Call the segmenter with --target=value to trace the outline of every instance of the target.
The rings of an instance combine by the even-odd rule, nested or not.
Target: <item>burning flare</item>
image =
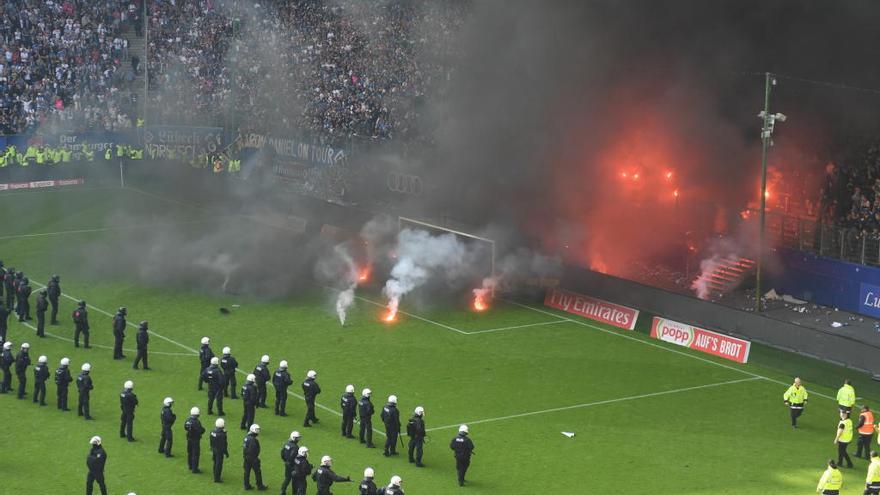
[[[361,283],[366,282],[369,280],[370,273],[371,271],[369,267],[362,267],[358,272],[357,281]]]
[[[484,278],[481,287],[473,289],[473,309],[478,312],[486,311],[489,307],[489,302],[493,295],[494,290],[498,282],[493,278]]]

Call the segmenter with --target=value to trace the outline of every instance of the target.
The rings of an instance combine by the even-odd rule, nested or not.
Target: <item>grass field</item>
[[[290,397],[287,419],[274,416],[270,409],[258,409],[264,477],[272,492],[278,490],[283,477],[278,451],[292,429],[302,430],[314,464],[324,454],[333,455],[335,471],[359,481],[364,466],[373,466],[381,483],[398,473],[409,495],[546,493],[811,494],[826,460],[835,453],[836,406],[830,398],[844,377],[853,377],[858,392],[871,406],[880,406],[880,388],[868,378],[831,365],[756,346],[749,365],[739,365],[542,308],[531,302],[497,301],[487,313],[476,314],[463,307],[408,308],[404,299],[400,320],[391,326],[379,321],[378,295],[363,291],[346,327],[341,328],[329,303],[331,296],[319,288],[289,300],[267,302],[138,284],[133,277],[100,277],[77,261],[98,245],[109,246],[130,230],[107,226],[120,211],[137,218],[130,229],[147,228],[152,223],[187,223],[195,235],[212,224],[205,211],[167,204],[135,190],[110,189],[0,194],[5,229],[0,237],[0,258],[42,284],[53,272],[62,275],[61,326],[48,327],[51,337],[37,340],[31,327],[11,321],[9,337],[15,344],[30,341],[32,358],[47,354],[53,371],[61,357],[69,356],[76,371],[84,361],[92,362],[94,423],[54,409],[55,384],[49,383],[49,408],[0,395],[3,452],[0,456],[0,493],[82,494],[89,437],[101,434],[108,453],[107,475],[110,493],[167,494],[237,493],[242,491],[240,401],[226,401],[231,458],[227,462],[222,486],[211,482],[207,436],[202,448],[202,475],[191,475],[186,468],[183,420],[193,404],[206,410],[206,393],[196,391],[199,338],[210,335],[215,353],[228,344],[247,373],[264,353],[271,355],[273,371],[280,359],[288,359],[296,393],[307,369],[316,369],[324,392],[319,398],[321,424],[302,429],[304,406],[299,397]],[[347,383],[374,389],[374,404],[381,406],[388,394],[397,394],[404,422],[417,404],[425,407],[429,436],[423,470],[406,463],[406,457],[388,458],[339,436],[338,400]],[[132,324],[147,318],[151,325],[151,372],[131,370],[131,360],[112,361],[110,312],[127,305]],[[458,488],[448,443],[462,422],[469,423],[476,450],[466,488]],[[781,396],[794,373],[802,376],[813,395],[798,431],[791,430]],[[136,444],[118,438],[118,392],[126,379],[133,379],[140,403],[135,422]],[[173,396],[178,417],[173,460],[158,455],[159,413],[164,396]],[[70,313],[77,298],[89,301],[94,349],[73,349]],[[854,470],[844,470],[846,495],[860,493],[867,462],[858,459]],[[358,493],[355,483],[335,485],[335,494]],[[227,317],[218,313],[218,306],[242,305]],[[129,329],[125,348],[134,347],[134,328]],[[561,431],[576,432],[575,438],[566,438]],[[202,416],[207,428],[215,418]]]

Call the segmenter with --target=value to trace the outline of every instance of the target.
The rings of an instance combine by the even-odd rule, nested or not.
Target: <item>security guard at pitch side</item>
[[[26,395],[27,367],[31,365],[31,360],[29,356],[29,343],[23,343],[18,354],[15,356],[15,371],[18,381],[18,390],[17,399],[24,399]]]
[[[219,417],[215,422],[215,428],[210,434],[210,447],[212,452],[213,466],[213,476],[216,483],[222,482],[221,478],[224,458],[229,458],[227,436],[225,428],[225,420]]]
[[[0,368],[2,368],[3,374],[2,382],[0,382],[0,393],[8,393],[11,389],[11,367],[15,362],[15,358],[11,351],[12,345],[12,341],[6,341],[3,345],[3,350],[0,354]]]
[[[38,292],[38,295],[35,305],[35,309],[37,320],[36,336],[40,337],[45,337],[45,316],[48,309],[47,290],[43,289]]]
[[[844,411],[851,415],[853,406],[856,400],[856,394],[854,389],[851,384],[851,380],[846,379],[842,387],[838,390],[837,399],[840,411]]]
[[[278,416],[287,416],[286,410],[287,394],[288,387],[292,384],[292,378],[287,370],[288,364],[286,360],[282,360],[279,364],[279,369],[273,374],[272,381],[275,391],[274,414]]]
[[[807,403],[808,397],[808,393],[805,387],[802,386],[801,379],[796,377],[793,384],[786,391],[783,397],[785,405],[789,407],[792,427],[797,429],[797,419],[803,412]]]
[[[299,447],[298,454],[294,460],[293,475],[293,491],[294,495],[306,495],[308,477],[312,472],[313,467],[308,461],[308,454],[309,450],[306,446]]]
[[[862,457],[862,453],[864,450],[864,458],[869,460],[869,453],[875,427],[873,414],[867,405],[862,405],[858,423],[856,427],[859,434],[857,445],[857,450],[856,457]]]
[[[123,351],[123,344],[125,336],[125,331],[127,324],[126,318],[127,312],[127,308],[121,306],[112,320],[112,326],[114,338],[113,359],[117,360],[125,358]]]
[[[90,348],[89,341],[89,331],[90,329],[88,321],[88,314],[85,300],[80,300],[72,315],[73,320],[75,327],[74,341],[75,347],[79,347],[79,340],[81,334],[84,339],[84,348]]]
[[[200,443],[202,435],[206,432],[199,419],[200,413],[199,407],[192,407],[189,416],[184,423],[184,428],[187,435],[187,457],[188,467],[192,473],[197,474],[201,472],[199,468],[200,452]]]
[[[211,358],[213,358],[214,354],[210,347],[210,339],[204,336],[201,340],[201,346],[199,352],[200,367],[198,377],[198,390],[203,390],[203,385],[202,374],[205,368],[207,368],[210,364]]]
[[[58,325],[59,323],[57,319],[59,300],[61,295],[60,280],[60,276],[53,274],[48,283],[46,288],[51,306],[51,312],[50,325]]]
[[[852,441],[853,433],[853,423],[849,416],[849,413],[845,411],[840,411],[840,418],[836,435],[834,441],[838,448],[838,459],[837,463],[839,466],[843,466],[843,461],[846,460],[848,468],[852,468],[853,464],[847,452],[848,445]]]
[[[828,466],[819,480],[816,492],[825,495],[838,495],[843,483],[843,479],[842,474],[833,460],[828,460]]]
[[[170,397],[166,397],[163,401],[163,407],[160,413],[161,431],[160,442],[158,448],[158,453],[163,454],[168,458],[173,457],[171,453],[173,442],[173,425],[176,421],[177,416],[172,409],[174,400]]]
[[[0,302],[0,344],[6,342],[7,335],[8,329],[8,319],[9,321],[10,310]]]
[[[149,338],[148,321],[141,321],[136,336],[136,357],[132,366],[133,369],[138,369],[138,364],[142,361],[144,370],[152,370],[148,365],[148,352]]]
[[[374,407],[370,399],[371,391],[368,387],[362,390],[362,397],[358,403],[358,412],[360,420],[359,435],[359,440],[361,444],[366,444],[367,448],[376,448],[372,441],[373,432],[372,425],[372,417],[374,414]]]
[[[60,360],[60,366],[55,372],[55,376],[54,380],[57,387],[57,409],[64,411],[69,411],[68,404],[69,385],[72,381],[72,377],[69,368],[69,358],[65,357]]]
[[[866,487],[864,493],[866,495],[875,495],[880,494],[880,454],[873,450],[870,454],[870,459],[871,461],[867,471],[866,482]]]

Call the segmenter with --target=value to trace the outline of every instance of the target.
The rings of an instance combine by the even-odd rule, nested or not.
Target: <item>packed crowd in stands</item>
[[[875,238],[880,237],[880,143],[872,143],[860,147],[856,155],[826,166],[825,183],[822,189],[821,201],[823,206],[823,221],[846,227],[856,233],[869,235]]]
[[[122,33],[127,24],[139,23],[136,7],[127,0],[6,0],[0,4],[0,44],[0,134],[27,133],[45,125],[56,124],[75,131],[131,128],[133,115],[131,92],[124,91],[126,79],[133,80],[133,71],[125,66],[128,44]]]

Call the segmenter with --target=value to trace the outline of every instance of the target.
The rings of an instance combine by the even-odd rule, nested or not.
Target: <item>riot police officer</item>
[[[275,397],[274,414],[280,416],[287,416],[286,410],[287,394],[288,387],[292,384],[292,378],[287,370],[288,364],[286,360],[282,360],[279,364],[279,369],[273,374],[272,381],[275,391]]]
[[[308,476],[312,473],[313,466],[308,461],[308,448],[303,446],[298,449],[298,452],[296,458],[295,456],[292,476],[293,480],[293,491],[294,495],[305,495],[306,493]]]
[[[94,419],[90,415],[90,392],[94,389],[90,371],[91,367],[90,363],[84,363],[81,367],[81,372],[77,378],[78,400],[78,416],[84,416],[85,420],[90,420]]]
[[[298,453],[299,447],[298,443],[300,439],[300,435],[298,431],[293,431],[290,435],[289,439],[282,447],[280,454],[284,467],[284,472],[285,476],[281,488],[281,494],[284,495],[288,486],[292,481],[294,465],[294,461]]]
[[[118,360],[126,357],[123,353],[123,344],[125,336],[127,309],[126,307],[120,307],[112,320],[112,324],[114,340],[113,359]]]
[[[205,431],[199,419],[200,411],[198,407],[192,407],[189,416],[184,423],[184,428],[187,433],[187,452],[188,466],[192,473],[196,474],[201,472],[199,468],[200,448],[200,440]]]
[[[261,358],[261,362],[256,366],[253,372],[255,376],[255,382],[258,394],[257,407],[266,408],[267,390],[267,383],[270,378],[270,373],[268,368],[269,360],[269,356],[264,354]]]
[[[390,395],[386,404],[383,408],[380,416],[385,426],[386,432],[386,440],[383,455],[388,456],[397,455],[396,447],[400,431],[401,425],[399,417],[399,412],[397,408],[397,399],[396,395]]]
[[[124,383],[123,390],[120,395],[121,420],[120,421],[120,438],[126,438],[130,442],[134,442],[133,433],[133,423],[135,415],[135,409],[138,405],[138,401],[137,397],[133,392],[133,382],[129,380]]]
[[[9,309],[0,302],[0,343],[6,342],[7,335],[8,329],[8,321],[10,313]]]
[[[47,291],[46,289],[41,289],[38,293],[35,305],[35,309],[37,320],[36,336],[40,337],[45,337],[45,315],[48,308]]]
[[[257,437],[260,432],[260,427],[256,424],[251,424],[249,431],[244,440],[243,446],[244,468],[244,489],[249,490],[253,489],[250,483],[250,477],[251,471],[253,471],[258,490],[263,491],[267,489],[262,480],[261,463],[259,458],[260,450],[260,445]]]
[[[211,358],[213,358],[214,354],[210,347],[210,339],[204,336],[201,340],[201,346],[199,351],[200,369],[199,368],[198,390],[203,390],[203,385],[202,374],[205,368],[207,368],[210,364]]]
[[[354,386],[350,384],[346,386],[345,391],[340,400],[340,405],[342,412],[341,435],[347,438],[354,438],[353,432],[353,425],[356,418],[357,402],[354,396]]]
[[[468,426],[463,424],[459,428],[459,432],[457,436],[453,438],[450,443],[450,447],[454,452],[456,463],[459,486],[464,486],[465,480],[465,476],[470,464],[470,460],[474,450],[474,445],[472,441],[468,436],[469,432]]]
[[[332,458],[326,454],[321,460],[321,464],[315,471],[312,476],[313,480],[316,482],[318,495],[332,495],[330,489],[334,482],[350,482],[351,480],[349,476],[343,477],[338,475],[331,469],[332,463]]]
[[[318,423],[319,421],[315,414],[315,404],[317,395],[321,393],[320,387],[316,381],[316,371],[310,369],[307,373],[307,378],[302,384],[302,388],[307,409],[304,424],[305,428],[311,426],[310,422]]]
[[[91,449],[87,459],[87,466],[88,470],[86,495],[92,495],[94,483],[97,482],[102,495],[107,495],[107,490],[104,478],[104,470],[107,456],[102,446],[102,439],[98,436],[94,436],[90,439]]]
[[[360,495],[379,495],[378,489],[374,481],[375,474],[373,468],[367,467],[364,471],[364,479],[360,482],[359,489]]]
[[[29,279],[26,277],[22,277],[20,282],[16,290],[17,298],[17,314],[18,312],[20,322],[32,320],[30,313],[30,307],[29,298],[32,292],[32,289],[29,285]]]
[[[18,315],[18,309],[19,311],[18,302],[18,288],[23,278],[24,273],[20,271],[16,271],[12,280],[12,290],[13,300],[11,304],[14,305],[13,309],[16,315]]]
[[[401,488],[402,480],[400,476],[395,475],[391,478],[388,486],[382,491],[383,495],[405,495]]]
[[[50,322],[51,325],[58,325],[59,323],[57,319],[59,300],[61,293],[60,282],[60,278],[57,274],[53,274],[48,283],[46,289],[48,293],[48,298],[52,308]]]
[[[133,369],[137,369],[140,362],[142,361],[144,370],[148,370],[152,369],[148,365],[148,348],[149,340],[148,321],[141,321],[136,336],[136,357],[133,363]]]
[[[173,426],[176,421],[176,414],[172,411],[173,402],[173,398],[167,396],[163,401],[163,407],[160,413],[161,431],[160,442],[158,448],[158,454],[164,454],[166,458],[174,457],[171,453],[173,442]]]
[[[362,389],[362,396],[358,403],[358,412],[360,420],[359,435],[359,440],[361,444],[366,443],[367,448],[376,448],[372,441],[373,434],[372,423],[372,417],[374,413],[374,407],[371,401],[371,390],[367,388]]]
[[[219,360],[216,356],[211,358],[209,366],[203,370],[202,380],[208,384],[208,414],[213,416],[213,406],[216,399],[218,415],[222,416],[225,415],[223,411],[223,384],[224,378],[219,366]]]
[[[31,360],[29,354],[29,343],[23,343],[18,354],[15,356],[15,371],[18,382],[18,390],[17,399],[23,399],[26,397],[27,367],[31,365]]]
[[[68,391],[69,385],[72,381],[72,377],[68,367],[70,363],[69,358],[65,357],[60,360],[60,366],[55,372],[55,376],[54,380],[57,386],[57,409],[64,411],[69,411],[68,404]]]
[[[85,300],[78,301],[77,307],[72,314],[72,316],[75,327],[74,341],[75,347],[79,347],[79,340],[81,334],[84,339],[84,348],[90,348],[89,341],[89,331],[90,329],[88,321],[88,314]]]
[[[225,428],[225,420],[219,417],[215,422],[215,428],[210,435],[210,447],[212,451],[213,465],[213,470],[214,482],[222,482],[221,478],[223,463],[223,459],[229,457],[228,451],[227,436]]]
[[[221,367],[224,375],[224,396],[229,397],[234,400],[237,399],[237,385],[236,372],[238,365],[237,361],[231,354],[231,349],[228,347],[224,347],[222,351],[223,354],[220,360]]]
[[[5,285],[6,271],[3,264],[3,260],[0,260],[0,301],[4,301],[4,293]]]
[[[37,365],[33,368],[34,378],[34,383],[33,402],[38,403],[42,406],[46,405],[45,399],[46,393],[46,382],[50,376],[46,355],[39,356]]]
[[[5,294],[5,300],[6,298],[5,306],[11,311],[13,311],[16,294],[15,280],[15,269],[11,267],[6,270],[6,274],[4,278]]]
[[[426,428],[424,420],[424,407],[419,406],[414,409],[414,414],[407,423],[407,435],[409,436],[408,457],[410,463],[415,463],[417,467],[424,467],[422,462],[424,441],[426,434]]]
[[[6,341],[3,345],[3,351],[0,355],[0,368],[2,368],[3,374],[3,379],[1,384],[0,382],[0,393],[8,393],[11,389],[11,367],[15,362],[15,358],[11,351],[12,345],[12,341]]]
[[[255,411],[257,403],[257,392],[256,387],[254,384],[255,378],[254,374],[250,374],[246,377],[246,381],[241,390],[242,401],[244,410],[241,422],[241,429],[246,430],[255,422]]]

